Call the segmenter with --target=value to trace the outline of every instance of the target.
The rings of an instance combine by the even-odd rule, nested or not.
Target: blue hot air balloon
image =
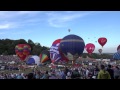
[[[83,53],[85,45],[84,40],[80,37],[76,35],[67,35],[69,36],[65,36],[61,41],[60,45],[59,49],[60,47],[60,52],[62,52],[65,57],[69,60],[75,60]]]
[[[120,60],[120,52],[119,54],[118,52],[114,54],[113,57],[114,60]]]

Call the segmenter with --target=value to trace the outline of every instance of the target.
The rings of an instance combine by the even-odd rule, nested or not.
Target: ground
[[[23,73],[27,74],[33,71],[33,69],[29,68],[25,70],[26,71],[22,70],[18,71],[20,70],[11,70],[13,71],[7,70],[1,70],[0,73]],[[50,68],[46,67],[39,67],[36,69],[41,70],[50,70]]]

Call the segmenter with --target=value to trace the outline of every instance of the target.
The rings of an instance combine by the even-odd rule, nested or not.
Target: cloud
[[[91,13],[92,12],[86,12],[80,11],[82,12],[74,11],[58,11],[60,12],[56,11],[0,11],[0,23],[3,23],[4,21],[4,24],[0,24],[0,29],[6,29],[15,28],[19,28],[19,27],[21,28],[25,26],[29,26],[30,27],[34,25],[37,25],[44,22],[48,22],[46,23],[53,27],[64,27],[69,25],[69,22],[73,22],[72,21],[85,16]]]
[[[20,27],[31,24],[32,25],[31,23],[34,23],[39,21],[39,20],[35,18],[39,18],[38,15],[39,14],[42,12],[38,11],[0,11],[0,29],[7,29]]]
[[[77,19],[77,18],[81,18],[94,12],[77,12],[73,11],[75,12],[71,11],[66,11],[68,12],[64,12],[58,13],[59,12],[55,13],[56,12],[47,13],[48,17],[49,17],[48,20],[49,25],[53,27],[64,27],[68,24],[67,23]]]
[[[10,28],[10,24],[2,24],[4,25],[0,25],[0,29],[6,29]]]
[[[0,24],[0,30],[9,29],[17,27],[17,24],[11,22],[8,22]]]
[[[19,15],[23,15],[32,16],[32,17],[37,15],[41,13],[41,11],[18,11],[17,14]]]

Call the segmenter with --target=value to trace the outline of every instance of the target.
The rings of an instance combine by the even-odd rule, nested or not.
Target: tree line
[[[27,41],[23,39],[16,40],[6,39],[0,39],[0,55],[15,55],[16,54],[15,51],[15,46],[19,44],[27,44],[31,46],[31,55],[38,55],[44,50],[49,49],[49,48],[45,46],[41,46],[40,43],[36,43],[34,42],[30,39]]]
[[[110,54],[105,53],[107,54],[101,54],[101,55],[97,53],[92,53],[91,55],[87,53],[83,53],[81,56],[84,58],[87,58],[87,56],[91,58],[98,59],[102,59],[100,58],[105,59],[112,59],[114,57],[112,56],[114,55]]]

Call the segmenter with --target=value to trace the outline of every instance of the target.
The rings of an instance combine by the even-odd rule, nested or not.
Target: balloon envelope
[[[87,43],[89,44],[86,44],[85,48],[88,53],[91,54],[92,54],[95,49],[95,45],[91,43]]]
[[[50,61],[50,52],[47,50],[43,50],[40,55],[40,62],[43,63]]]
[[[117,52],[120,53],[120,44],[117,48]]]
[[[107,39],[104,37],[102,37],[98,39],[99,44],[103,47],[107,42]]]
[[[61,60],[62,60],[62,58],[60,54],[59,49],[60,41],[63,39],[58,39],[56,40],[55,40],[50,48],[50,58],[52,62],[57,62]]]
[[[33,56],[31,57],[27,60],[26,64],[31,65],[35,64],[39,65],[40,63],[40,58],[37,56]]]
[[[65,36],[61,41],[60,44],[60,48],[61,54],[62,52],[64,56],[69,60],[75,60],[83,53],[85,45],[84,40],[80,37],[76,35],[69,35]]]
[[[98,50],[100,54],[102,53],[102,49],[100,49]]]
[[[27,44],[18,44],[17,46],[16,44],[15,51],[16,55],[22,60],[26,60],[24,59],[29,55],[31,51],[31,47]]]
[[[113,59],[118,60],[120,60],[120,53],[116,52],[118,53],[116,53],[113,55]]]

